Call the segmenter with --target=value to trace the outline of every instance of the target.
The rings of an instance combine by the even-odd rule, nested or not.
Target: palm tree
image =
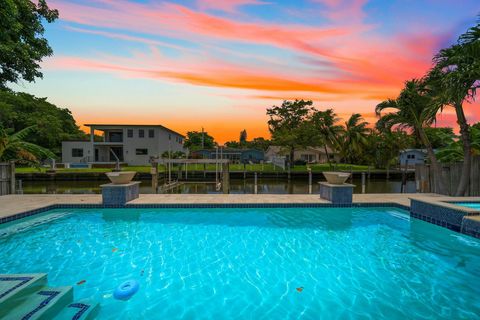
[[[342,137],[341,153],[342,157],[347,160],[351,163],[353,163],[354,159],[358,158],[358,155],[362,154],[363,150],[367,143],[367,137],[371,130],[367,127],[368,123],[362,118],[361,114],[355,113],[345,122],[345,126]]]
[[[446,163],[458,162],[463,160],[463,149],[461,141],[455,141],[451,140],[448,144],[438,150],[436,154],[439,161]],[[471,133],[471,137],[472,141],[471,146],[472,150],[472,154],[477,156],[480,155],[480,125],[478,123],[470,127]]]
[[[422,80],[415,79],[407,81],[398,98],[394,100],[390,99],[382,102],[376,106],[375,113],[380,117],[376,125],[377,129],[382,130],[392,130],[393,126],[398,129],[411,131],[416,138],[425,146],[436,177],[435,182],[438,192],[442,193],[444,189],[441,177],[441,168],[424,128],[431,126],[434,122],[436,118],[436,110],[430,106],[432,105],[431,96],[426,92],[425,84]],[[391,110],[391,112],[381,115],[386,110]]]
[[[315,111],[311,118],[311,122],[313,126],[314,131],[314,135],[316,135],[320,138],[317,140],[323,144],[328,163],[330,164],[330,158],[328,148],[334,150],[338,149],[339,144],[338,142],[338,138],[343,129],[342,126],[336,124],[339,120],[336,114],[333,109],[328,109],[324,111]]]
[[[31,163],[35,163],[40,159],[54,158],[56,156],[51,151],[35,144],[27,142],[24,139],[35,130],[35,126],[27,127],[13,134],[9,135],[5,129],[0,126],[0,161],[19,160],[23,160]]]
[[[441,50],[434,58],[435,65],[429,73],[426,78],[429,85],[437,94],[436,103],[433,108],[438,110],[448,106],[454,107],[460,129],[460,134],[463,147],[463,166],[459,184],[455,194],[457,196],[461,196],[465,194],[469,184],[472,157],[470,125],[467,122],[463,107],[465,101],[469,102],[474,100],[476,95],[476,91],[480,86],[480,19],[476,26],[471,28],[459,38],[458,43],[448,48]]]

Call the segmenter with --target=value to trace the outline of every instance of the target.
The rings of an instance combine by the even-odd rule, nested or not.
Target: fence
[[[426,193],[440,193],[435,184],[435,176],[433,173],[433,168],[429,165],[420,164],[415,166],[415,176],[417,192]],[[445,189],[443,193],[450,196],[454,196],[461,177],[463,162],[447,164],[442,164],[442,179]],[[480,196],[480,157],[473,157],[472,161],[469,185],[467,189],[466,196]]]
[[[1,163],[0,161],[0,196],[10,194],[14,194],[15,192],[15,166],[13,162],[7,163]]]

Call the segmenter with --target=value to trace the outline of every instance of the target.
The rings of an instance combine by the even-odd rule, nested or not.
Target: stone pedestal
[[[141,182],[136,181],[125,184],[112,184],[114,183],[105,184],[100,186],[102,190],[102,201],[104,205],[125,205],[126,203],[139,197],[139,186]]]
[[[340,185],[336,184],[331,184],[327,182],[320,182],[320,196],[321,198],[332,202],[332,204],[352,204],[353,189],[355,185],[345,183]]]

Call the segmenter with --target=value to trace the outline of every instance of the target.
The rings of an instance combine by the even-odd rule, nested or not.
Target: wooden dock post
[[[224,194],[229,194],[230,188],[230,184],[229,167],[229,163],[222,163],[222,190]]]

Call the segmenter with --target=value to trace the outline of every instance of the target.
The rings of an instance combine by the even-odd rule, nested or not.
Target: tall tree
[[[380,117],[376,125],[378,130],[390,130],[394,127],[401,129],[411,130],[415,137],[420,141],[427,150],[428,155],[436,176],[436,188],[442,193],[444,188],[440,165],[436,157],[431,143],[425,131],[425,127],[430,127],[435,120],[436,110],[431,107],[432,103],[432,99],[425,87],[425,83],[421,80],[413,79],[405,83],[405,86],[396,100],[391,99],[384,101],[376,106],[376,114]],[[381,114],[386,111],[388,113]]]
[[[294,101],[284,101],[281,106],[274,106],[267,109],[267,114],[270,118],[268,122],[270,132],[274,143],[283,147],[286,148],[289,154],[289,162],[291,167],[293,167],[295,149],[305,147],[311,143],[309,134],[308,133],[308,126],[307,122],[313,110],[313,101],[297,100]]]
[[[480,87],[480,18],[478,24],[471,28],[459,38],[458,42],[450,47],[442,50],[434,57],[434,61],[435,65],[427,76],[428,83],[436,94],[436,105],[433,107],[442,109],[447,106],[452,106],[455,110],[460,131],[461,140],[463,145],[463,166],[459,184],[455,194],[459,196],[465,195],[469,184],[472,158],[470,126],[467,121],[464,110],[464,103],[474,101],[477,89]]]
[[[21,79],[31,82],[38,77],[42,77],[39,64],[44,56],[50,56],[53,52],[47,41],[43,36],[45,30],[42,24],[44,18],[49,24],[58,18],[58,11],[49,9],[45,0],[32,1],[26,0],[0,0],[0,87],[5,87],[8,82],[16,83]]]
[[[192,131],[188,132],[187,131],[187,136],[184,142],[184,147],[190,149],[188,150],[193,151],[198,150],[203,148],[208,149],[214,148],[216,145],[216,143],[213,137],[208,134],[207,132]],[[203,140],[203,147],[202,144],[202,138]]]
[[[341,149],[340,149],[342,157],[352,163],[362,154],[363,150],[367,143],[367,137],[371,131],[368,127],[368,123],[364,120],[360,114],[355,113],[346,121],[341,143]]]
[[[247,131],[245,129],[240,132],[239,140],[239,144],[242,146],[245,146],[247,143]]]

